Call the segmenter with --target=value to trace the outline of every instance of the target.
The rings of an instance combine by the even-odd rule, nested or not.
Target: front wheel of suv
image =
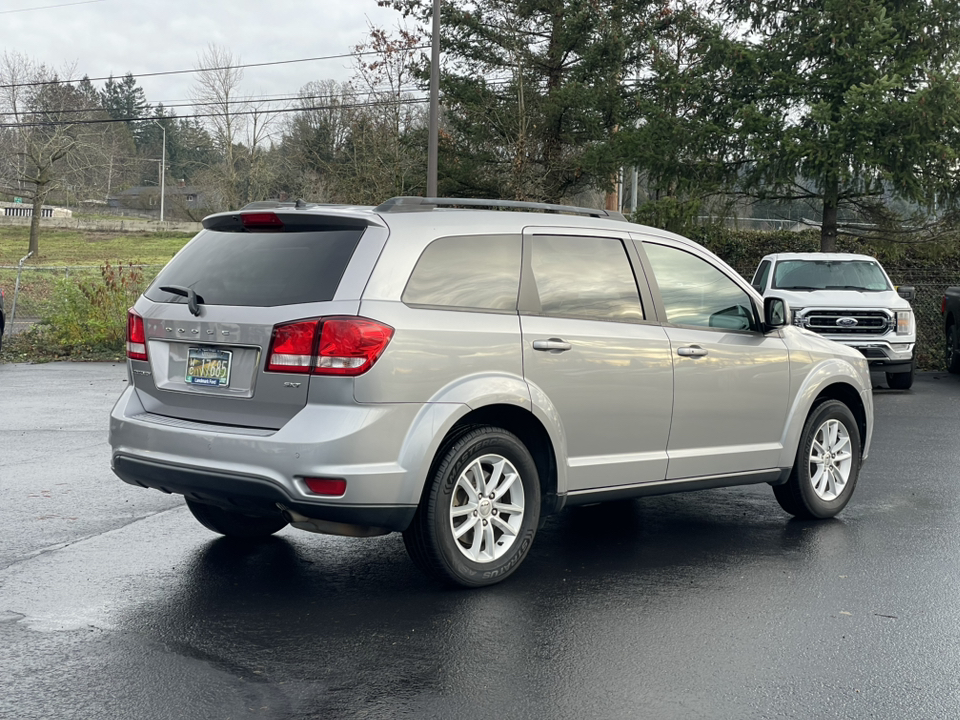
[[[279,514],[275,517],[251,516],[189,499],[185,500],[190,511],[197,520],[208,529],[225,536],[234,538],[251,539],[268,537],[282,529],[288,524]]]
[[[826,400],[814,407],[805,424],[794,467],[787,483],[773,487],[775,497],[785,511],[801,519],[819,519],[833,517],[843,509],[852,495],[858,478],[861,458],[861,440],[856,420],[847,406],[838,400]]]
[[[478,587],[498,583],[514,572],[530,550],[538,527],[540,511],[540,484],[536,466],[528,450],[516,436],[500,428],[485,426],[470,430],[441,451],[414,519],[403,535],[405,545],[412,560],[425,573],[443,581],[467,587]]]

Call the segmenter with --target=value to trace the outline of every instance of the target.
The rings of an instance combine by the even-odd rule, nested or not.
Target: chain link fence
[[[911,302],[917,325],[917,343],[916,352],[917,364],[920,369],[935,370],[945,370],[945,343],[941,304],[946,288],[950,286],[960,285],[960,275],[956,270],[944,269],[910,268],[886,268],[891,280],[898,286],[913,286],[916,291],[916,298]]]
[[[0,265],[0,285],[5,295],[4,307],[6,315],[5,336],[10,337],[22,333],[49,316],[56,300],[60,281],[90,284],[104,283],[104,271],[100,266],[24,267]],[[129,304],[133,304],[139,294],[163,266],[159,265],[123,265],[128,270],[136,269],[143,273],[144,280],[143,287],[132,289]]]

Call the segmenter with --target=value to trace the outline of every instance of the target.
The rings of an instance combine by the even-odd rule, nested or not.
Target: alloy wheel
[[[852,447],[850,438],[846,425],[835,419],[830,419],[823,423],[816,432],[809,455],[810,477],[813,488],[818,497],[825,501],[832,501],[841,495],[850,477],[853,464]]]
[[[493,562],[503,556],[516,540],[523,521],[525,502],[523,487],[519,473],[510,461],[498,454],[489,454],[477,458],[466,467],[460,475],[453,490],[450,508],[450,528],[459,551],[469,560],[479,563]]]

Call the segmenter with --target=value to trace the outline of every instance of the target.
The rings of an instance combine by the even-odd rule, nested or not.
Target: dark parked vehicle
[[[945,352],[945,360],[948,371],[954,374],[960,374],[960,350],[958,334],[958,321],[960,321],[960,286],[947,288],[941,304],[941,311],[944,322]]]

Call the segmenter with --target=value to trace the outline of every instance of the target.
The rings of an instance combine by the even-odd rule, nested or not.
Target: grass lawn
[[[99,265],[104,262],[128,264],[163,265],[193,236],[185,234],[144,232],[140,233],[98,232],[42,228],[39,240],[40,257],[31,257],[25,264],[31,266],[52,266]],[[29,228],[18,226],[0,226],[0,265],[16,265],[23,256],[27,254],[29,242]]]

